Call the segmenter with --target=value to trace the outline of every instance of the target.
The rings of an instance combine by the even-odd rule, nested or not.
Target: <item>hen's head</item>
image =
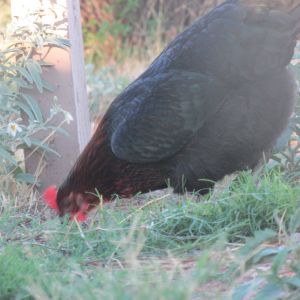
[[[70,214],[71,220],[75,218],[79,221],[86,221],[86,215],[89,209],[89,205],[83,198],[82,194],[78,193],[73,193],[65,194],[63,190],[59,189],[58,192],[55,186],[51,186],[45,190],[44,195],[44,200],[48,206],[61,216],[63,216],[66,214]]]

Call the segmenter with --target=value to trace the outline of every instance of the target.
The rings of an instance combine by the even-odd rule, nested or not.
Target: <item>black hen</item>
[[[276,139],[284,129],[292,112],[296,95],[295,80],[287,66],[291,61],[296,43],[296,37],[299,32],[300,6],[296,4],[293,8],[279,11],[266,6],[253,4],[248,5],[236,0],[229,0],[217,7],[204,17],[199,19],[182,33],[176,37],[142,75],[130,85],[114,100],[96,131],[67,178],[58,190],[57,201],[60,214],[74,213],[98,203],[98,199],[91,194],[97,189],[104,199],[108,200],[116,194],[128,197],[140,192],[165,188],[169,182],[175,192],[194,191],[205,193],[212,187],[214,182],[235,171],[254,168],[264,152],[272,148]]]

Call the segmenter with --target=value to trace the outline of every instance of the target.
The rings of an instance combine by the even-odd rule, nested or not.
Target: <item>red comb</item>
[[[50,186],[45,190],[43,194],[45,203],[51,208],[55,210],[57,212],[59,211],[57,203],[57,190],[55,186]]]

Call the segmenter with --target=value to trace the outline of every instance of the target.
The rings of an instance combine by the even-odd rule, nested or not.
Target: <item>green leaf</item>
[[[27,173],[18,173],[15,177],[18,182],[23,182],[27,183],[32,184],[36,183],[36,177],[34,175]]]
[[[275,155],[271,157],[271,159],[279,163],[281,163],[282,160],[278,157]]]
[[[300,289],[300,278],[295,276],[293,277],[287,277],[283,278],[284,283],[285,283],[295,288],[296,288]]]
[[[276,237],[277,235],[278,234],[274,231],[270,229],[266,229],[264,230],[255,232],[254,237],[249,239],[248,240],[244,247],[241,248],[240,253],[242,255],[247,255],[250,253],[260,245],[265,242],[270,240]]]
[[[262,250],[259,253],[254,256],[252,260],[253,264],[257,264],[258,263],[262,260],[270,256],[272,256],[277,254],[282,250],[279,248],[266,248]]]
[[[42,80],[42,84],[44,89],[50,92],[54,92],[55,90],[55,86],[49,82],[44,80],[43,78]]]
[[[0,156],[4,159],[13,164],[16,166],[18,166],[18,164],[16,160],[13,155],[11,155],[8,151],[1,147],[0,148]]]
[[[257,289],[262,282],[264,280],[260,278],[255,278],[255,279],[249,282],[243,284],[234,289],[232,297],[232,300],[241,300],[246,299],[247,295],[254,290],[258,290]]]
[[[254,299],[254,300],[273,299],[271,300],[281,299],[282,294],[284,291],[278,284],[270,283],[269,283],[263,287],[257,294]]]
[[[39,147],[40,148],[46,151],[54,154],[60,157],[60,154],[54,150],[50,148],[47,144],[43,143],[39,140],[34,138],[30,138],[32,144]]]
[[[300,54],[296,53],[293,58],[294,59],[300,59]]]
[[[39,123],[43,123],[43,116],[40,109],[38,104],[36,100],[30,95],[23,93],[22,92],[22,97],[24,98],[34,114],[35,118]]]
[[[32,146],[32,142],[31,142],[30,138],[26,137],[24,137],[23,141],[24,141],[27,146],[27,147],[31,147]]]
[[[41,76],[42,70],[39,64],[35,61],[31,59],[26,62],[26,67],[32,78],[39,92],[42,93],[43,91],[43,87],[42,80]]]
[[[33,86],[28,83],[28,82],[21,78],[14,77],[13,80],[18,87],[17,91],[19,91],[20,88],[32,89]]]
[[[11,93],[11,92],[7,85],[2,81],[1,83],[0,81],[0,94],[3,95],[10,95]]]
[[[28,82],[32,84],[33,83],[33,79],[31,75],[26,69],[19,66],[15,66],[14,68],[24,77],[25,77],[25,78]]]
[[[15,104],[25,112],[23,113],[26,113],[29,119],[33,121],[35,121],[35,117],[32,112],[32,111],[29,106],[24,103],[19,101],[15,101]]]
[[[278,273],[280,269],[284,264],[286,261],[288,255],[290,251],[290,249],[288,248],[283,248],[275,257],[273,260],[272,267],[272,271],[273,275],[278,276]]]
[[[57,46],[61,48],[65,48],[64,49],[71,47],[71,45],[69,41],[69,40],[61,38],[54,38],[46,40],[45,41],[46,43]]]

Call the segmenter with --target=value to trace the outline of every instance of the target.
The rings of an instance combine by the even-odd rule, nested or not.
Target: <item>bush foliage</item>
[[[55,27],[40,24],[38,13],[24,19],[11,23],[0,36],[1,40],[0,45],[0,154],[0,174],[1,178],[5,178],[5,176],[12,175],[18,180],[34,183],[35,179],[32,175],[24,173],[24,168],[22,168],[23,159],[20,155],[20,150],[29,149],[36,151],[38,148],[49,151],[53,151],[47,146],[46,140],[40,140],[34,136],[40,131],[47,131],[50,133],[56,129],[48,123],[59,113],[63,113],[65,117],[65,121],[71,119],[70,115],[64,111],[54,102],[51,110],[48,116],[43,116],[38,103],[31,93],[31,89],[37,89],[41,94],[45,91],[54,91],[53,87],[50,83],[45,81],[42,76],[43,68],[50,66],[45,61],[33,59],[33,55],[37,55],[44,46],[68,47],[68,41],[61,38],[55,33]]]
[[[145,52],[153,49],[153,45],[160,44],[156,47],[161,47],[160,40],[164,43],[175,37],[178,32],[219,3],[223,2],[223,0],[192,0],[188,1],[184,0],[132,0],[128,1],[122,0],[104,0],[100,1],[94,0],[83,0],[81,3],[81,12],[83,23],[83,28],[87,58],[88,62],[100,66],[109,61],[114,62],[121,59],[125,59],[132,48],[141,49]]]

